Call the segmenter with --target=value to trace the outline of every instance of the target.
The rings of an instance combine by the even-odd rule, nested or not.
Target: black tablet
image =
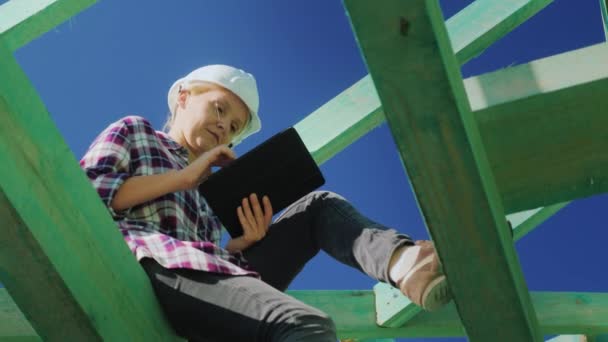
[[[300,198],[313,191],[325,183],[324,177],[295,129],[291,127],[273,136],[213,174],[199,186],[199,190],[205,198],[213,211],[218,216],[232,238],[242,236],[242,229],[236,211],[243,198],[247,197],[252,193],[256,193],[260,201],[265,194],[269,197],[275,214],[282,210]]]

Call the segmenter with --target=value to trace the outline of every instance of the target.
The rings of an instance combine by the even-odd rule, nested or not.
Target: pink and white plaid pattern
[[[232,275],[251,275],[259,277],[257,273],[251,270],[247,262],[240,253],[231,254],[219,246],[221,237],[222,225],[197,189],[170,193],[156,199],[120,212],[114,211],[109,205],[119,188],[127,178],[134,176],[159,174],[184,168],[188,165],[188,151],[163,132],[155,130],[147,120],[138,116],[127,116],[109,125],[94,141],[80,161],[80,164],[120,229],[130,249],[139,260],[145,257],[153,258],[160,264],[167,268],[185,268]]]

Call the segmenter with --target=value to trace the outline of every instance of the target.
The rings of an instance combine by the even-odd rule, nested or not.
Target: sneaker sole
[[[423,308],[428,311],[433,311],[438,309],[442,307],[450,301],[451,297],[446,277],[442,275],[430,283],[425,290],[422,297]]]

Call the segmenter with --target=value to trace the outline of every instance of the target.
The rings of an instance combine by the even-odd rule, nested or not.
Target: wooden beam
[[[368,75],[319,108],[295,125],[305,144],[319,165],[323,163],[385,121],[384,115],[377,93],[369,75]],[[449,19],[446,23],[452,45],[461,64],[465,63],[471,58],[483,52],[489,45],[509,32],[550,3],[553,0],[516,0],[505,3],[489,0],[477,0]]]
[[[501,341],[541,341],[542,337],[507,226],[504,213],[474,118],[470,111],[458,64],[450,45],[439,5],[436,1],[384,1],[381,6],[364,1],[348,0],[345,2],[357,40],[381,100],[388,122],[406,168],[424,218],[441,257],[459,313],[471,341],[496,340],[496,329],[501,328]]]
[[[608,63],[608,44],[600,44],[539,60],[527,64],[464,80],[472,109],[477,110],[475,114],[495,178],[507,213],[517,212],[602,193],[608,191],[608,132],[604,128],[608,126],[608,115],[604,112],[608,105]]]
[[[608,44],[599,44],[537,60],[529,63],[466,79],[464,83],[470,105],[473,110],[495,179],[503,199],[505,213],[515,213],[597,194],[608,190],[608,166],[606,162],[606,126],[608,118],[602,108],[608,108],[608,97],[604,96],[608,85]],[[319,162],[325,161],[383,120],[384,113],[371,78],[366,77],[295,126],[307,128],[302,135]],[[323,131],[313,135],[313,127],[322,127]],[[362,104],[359,110],[357,100]]]
[[[292,296],[324,311],[334,318],[341,339],[352,339],[356,341],[364,339],[376,339],[434,337],[458,337],[465,336],[463,328],[457,313],[452,304],[437,312],[432,313],[424,312],[402,327],[390,328],[379,327],[375,322],[374,312],[369,308],[373,306],[374,296],[373,291],[347,291],[343,290],[319,291],[300,291],[287,291]],[[608,333],[608,323],[604,318],[608,316],[608,293],[597,293],[531,292],[532,299],[537,312],[541,329],[544,335],[565,334],[578,334],[595,335]],[[5,289],[0,291],[0,317],[9,320],[22,320],[21,316]],[[0,329],[0,340],[5,341],[9,337],[5,332],[15,333],[17,338],[29,341],[36,341],[37,336],[31,328],[14,327],[10,330]],[[0,327],[6,327],[0,320]]]
[[[571,202],[565,202],[549,206],[525,211],[508,215],[507,218],[512,225],[513,229],[513,237],[514,241],[518,241],[560,210],[569,204]]]
[[[290,295],[324,311],[334,318],[340,338],[353,338],[357,339],[374,338],[410,338],[433,337],[458,337],[465,336],[465,331],[453,303],[436,312],[422,312],[404,325],[399,327],[388,328],[378,326],[375,321],[374,312],[368,308],[374,305],[374,295],[372,291],[289,291]],[[608,316],[608,293],[594,293],[532,292],[531,296],[537,313],[541,332],[546,335],[559,334],[603,334],[608,332],[608,321],[604,319]],[[501,334],[505,331],[500,329]]]
[[[549,342],[589,342],[587,338],[583,335],[561,335],[550,339],[546,341]]]
[[[49,116],[44,105],[13,57],[11,51],[0,43],[0,78],[11,82],[0,82],[0,157],[3,163],[0,169],[0,216],[4,225],[3,233],[0,237],[0,279],[37,332],[43,339],[56,340],[176,340],[159,308],[146,275],[128,249],[120,233]]]
[[[608,342],[608,335],[602,334],[604,335],[596,335],[598,336],[592,335],[588,336],[584,335],[562,335],[554,337],[546,342]]]
[[[393,287],[385,283],[380,282],[374,286],[376,318],[376,323],[383,327],[398,327],[403,325],[422,311],[420,307],[413,303],[406,297],[402,295],[400,290]],[[568,202],[551,206],[508,215],[507,218],[512,225],[514,241],[517,241],[537,227],[547,219],[570,203]]]
[[[375,89],[370,84],[369,76],[366,76],[299,122],[294,126],[301,136],[303,141],[317,163],[320,165],[383,122],[384,118]]]
[[[601,13],[604,32],[605,34],[605,38],[608,42],[608,0],[599,0]]]
[[[36,341],[40,342],[41,340],[27,320],[9,295],[5,288],[0,288],[0,341]],[[4,210],[2,206],[0,206],[0,211]]]
[[[86,8],[96,2],[96,0],[12,0],[5,3],[0,6],[0,39],[3,40],[10,51],[14,51],[85,9]]]
[[[485,49],[548,5],[553,0],[511,0],[507,1],[485,0],[476,0],[446,21],[446,25],[448,30],[453,50],[461,64],[482,53]]]

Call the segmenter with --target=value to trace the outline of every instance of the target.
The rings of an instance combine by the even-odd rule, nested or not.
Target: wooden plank
[[[608,126],[608,115],[604,112],[608,105],[608,63],[608,43],[593,46],[542,59],[531,63],[464,80],[472,108],[477,110],[475,114],[496,181],[502,195],[505,212],[512,213],[594,195],[608,191],[608,132],[604,128]]]
[[[388,284],[380,282],[374,286],[373,290],[375,297],[375,301],[376,323],[383,327],[397,327],[401,326],[421,312],[422,309],[401,293],[399,289],[395,288]]]
[[[372,291],[334,291],[288,291],[290,295],[326,312],[334,318],[338,328],[338,333],[341,339],[362,339],[434,337],[457,337],[464,336],[464,330],[455,309],[452,304],[437,312],[432,313],[424,312],[404,326],[395,328],[387,328],[379,327],[375,322],[374,312],[370,309],[373,305],[374,295]],[[608,323],[605,319],[608,315],[608,293],[597,293],[531,292],[532,299],[537,312],[541,329],[544,335],[565,334],[580,334],[595,335],[608,333]],[[14,319],[9,315],[20,316],[14,309],[14,305],[6,291],[0,291],[0,312],[7,312],[1,318]],[[31,329],[26,332],[19,332],[18,338],[34,342],[37,337]],[[0,328],[0,340],[4,341],[7,337]]]
[[[380,327],[375,322],[374,311],[369,309],[374,305],[374,295],[372,291],[289,291],[290,295],[322,310],[334,318],[340,338],[344,339],[349,338],[361,339],[370,338],[410,338],[433,337],[459,337],[466,335],[453,303],[436,312],[422,312],[403,326],[391,328]],[[608,316],[608,293],[594,293],[532,292],[531,296],[537,312],[541,332],[546,335],[563,334],[604,334],[608,332],[608,321],[604,318]],[[505,332],[501,327],[500,332]]]
[[[546,341],[549,342],[588,342],[587,338],[583,335],[561,335],[550,339]]]
[[[383,122],[384,118],[375,89],[370,84],[369,76],[366,76],[299,122],[294,126],[301,136],[303,141],[319,166],[323,163]]]
[[[0,240],[0,279],[39,335],[46,340],[93,340],[97,337],[106,340],[175,340],[174,336],[159,308],[146,275],[128,249],[120,233],[49,116],[37,94],[7,48],[0,44],[0,78],[11,82],[0,82],[0,155],[3,165],[0,169],[0,214],[4,227]]]
[[[606,40],[608,41],[608,0],[599,0],[601,13],[604,31]]]
[[[37,334],[9,295],[5,288],[0,288],[0,341],[15,341],[19,340],[26,341],[41,341]],[[2,206],[0,206],[0,211],[4,210]]]
[[[533,230],[550,217],[569,204],[571,202],[565,202],[545,207],[507,215],[507,219],[511,222],[513,229],[513,238],[515,242],[522,238]]]
[[[561,335],[548,340],[546,341],[549,342],[608,342],[608,335],[587,336],[583,335]]]
[[[466,79],[464,83],[468,98],[478,124],[492,171],[504,202],[504,208],[507,213],[514,213],[563,202],[605,192],[608,186],[608,173],[606,161],[606,120],[603,109],[608,107],[608,97],[604,96],[608,85],[608,44],[599,44],[592,46],[545,58],[526,64]],[[326,160],[369,130],[385,117],[374,86],[370,78],[365,77],[353,87],[356,91],[347,90],[297,125],[307,127],[303,137],[308,141],[319,141],[311,149],[320,162]],[[331,127],[318,134],[310,135],[314,127]],[[359,132],[355,127],[359,121],[365,121]],[[362,110],[358,109],[356,99],[360,99]],[[559,142],[561,148],[555,148],[555,141]],[[339,104],[345,105],[341,111]]]
[[[368,75],[319,108],[295,125],[305,144],[319,165],[326,161],[380,124],[385,120],[377,93],[369,75]],[[461,64],[465,63],[471,58],[479,54],[493,42],[506,34],[550,3],[553,0],[515,0],[511,2],[504,3],[491,0],[477,0],[449,19],[446,23],[453,48]]]
[[[401,294],[401,291],[385,283],[380,282],[374,286],[376,318],[376,323],[383,327],[397,327],[401,326],[414,317],[423,310],[420,307],[410,301],[408,298]],[[566,202],[551,206],[508,215],[507,218],[511,223],[513,231],[513,240],[517,241],[529,233],[535,228],[564,207],[570,203]]]
[[[96,2],[96,0],[12,0],[5,3],[0,6],[0,39],[4,41],[9,50],[14,51],[63,22],[67,20],[79,12]]]
[[[363,1],[345,1],[358,42],[382,103],[388,122],[406,168],[424,218],[442,260],[459,313],[471,341],[497,340],[496,329],[501,329],[500,341],[542,341],[535,314],[506,223],[505,217],[474,118],[470,112],[457,61],[451,49],[440,8],[436,1],[385,1],[382,6]]]
[[[461,64],[482,53],[485,49],[548,5],[553,0],[511,0],[507,1],[485,0],[476,0],[446,21],[446,23],[453,49],[456,53],[457,58]]]

